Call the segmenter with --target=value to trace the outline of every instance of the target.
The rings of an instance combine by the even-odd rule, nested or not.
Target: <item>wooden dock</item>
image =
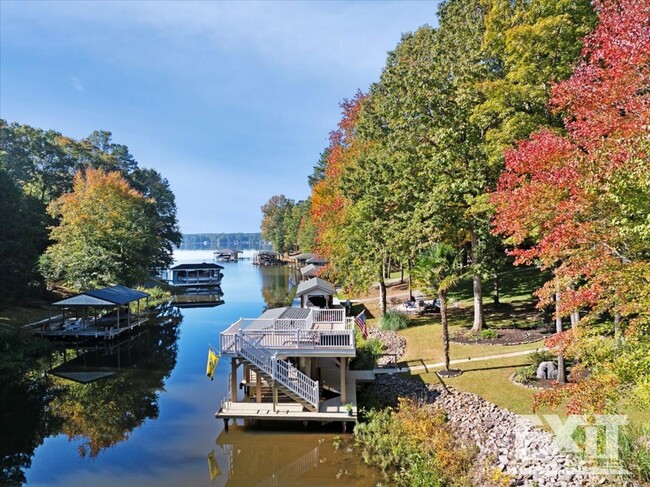
[[[98,328],[93,326],[82,329],[67,329],[63,328],[51,330],[44,329],[34,332],[39,336],[51,338],[61,338],[88,339],[92,338],[99,339],[113,339],[124,333],[128,332],[138,327],[148,321],[148,318],[140,318],[124,326],[107,328]]]
[[[341,403],[340,396],[321,401],[317,412],[308,411],[300,404],[295,401],[278,403],[274,408],[272,402],[257,402],[255,397],[246,396],[243,402],[224,401],[220,409],[216,412],[215,417],[226,420],[247,419],[284,421],[353,422],[357,422],[357,411],[356,378],[351,375],[346,382],[347,396],[346,401],[352,405],[352,414],[348,414],[345,405]],[[323,386],[327,388],[327,381],[324,381]]]

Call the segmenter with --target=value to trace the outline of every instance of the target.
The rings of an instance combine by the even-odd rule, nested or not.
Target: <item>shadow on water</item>
[[[39,366],[30,370],[15,369],[13,374],[0,375],[0,403],[4,405],[1,417],[0,485],[19,485],[26,481],[25,472],[30,466],[35,449],[48,437],[64,434],[71,440],[77,440],[77,452],[82,457],[96,457],[101,451],[129,438],[130,434],[146,420],[159,416],[158,399],[166,380],[177,363],[180,318],[163,320],[116,344],[99,343],[73,346],[61,345],[40,350],[40,355],[30,354],[31,364]],[[23,344],[13,344],[28,350],[32,347],[40,347],[32,336],[25,336]]]

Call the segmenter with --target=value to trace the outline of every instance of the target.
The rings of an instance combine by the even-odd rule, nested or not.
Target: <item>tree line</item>
[[[405,35],[389,55],[378,82],[342,103],[342,117],[309,181],[312,188],[308,218],[315,229],[314,249],[329,259],[328,274],[342,284],[359,287],[379,281],[382,311],[386,310],[385,275],[397,263],[444,296],[456,274],[472,275],[474,298],[473,332],[484,326],[482,279],[498,272],[509,254],[516,264],[534,264],[552,270],[552,277],[537,293],[540,307],[554,305],[558,332],[552,345],[560,354],[578,358],[592,375],[574,386],[573,400],[604,410],[623,390],[650,403],[650,305],[650,219],[650,170],[648,157],[650,90],[650,6],[647,0],[531,0],[448,0],[439,5],[437,29],[426,25]],[[287,249],[286,209],[291,203],[276,195],[263,208],[263,229],[279,251]],[[562,318],[569,319],[572,328],[566,330]]]
[[[181,237],[177,221],[175,198],[167,180],[158,171],[140,167],[127,146],[113,142],[109,131],[96,131],[86,138],[75,140],[58,132],[0,120],[0,267],[0,301],[7,303],[40,292],[46,279],[62,283],[68,288],[77,290],[117,283],[129,285],[143,282],[151,271],[167,267],[173,262],[173,247],[179,245]]]

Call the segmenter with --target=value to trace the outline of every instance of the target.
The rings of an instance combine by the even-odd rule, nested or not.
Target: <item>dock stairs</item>
[[[318,412],[319,404],[319,383],[310,378],[289,362],[279,358],[264,347],[257,344],[252,340],[248,339],[241,335],[236,335],[234,346],[243,362],[251,366],[256,373],[269,384],[273,384],[278,391],[305,407],[308,411]]]

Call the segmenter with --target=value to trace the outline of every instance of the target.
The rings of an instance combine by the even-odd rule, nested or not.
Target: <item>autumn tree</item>
[[[640,0],[604,0],[595,3],[599,16],[598,26],[584,41],[583,59],[570,78],[553,88],[552,107],[564,117],[566,135],[546,129],[536,133],[506,154],[506,169],[492,198],[497,210],[495,229],[509,237],[518,248],[513,252],[519,264],[538,261],[545,267],[553,268],[554,278],[538,291],[541,305],[549,304],[559,289],[563,293],[556,314],[565,317],[580,308],[587,316],[571,330],[564,333],[562,349],[572,351],[592,373],[592,377],[570,388],[573,410],[600,403],[597,396],[604,391],[593,384],[608,384],[621,392],[630,391],[647,404],[650,398],[649,363],[647,357],[650,353],[648,299],[650,292],[650,234],[647,230],[650,211],[650,164],[648,159],[650,106],[650,3]],[[596,322],[605,323],[613,338],[605,339],[589,325]]]
[[[47,278],[64,282],[71,288],[80,290],[95,286],[114,284],[132,285],[144,281],[157,258],[158,250],[156,231],[155,202],[132,188],[119,172],[106,173],[102,170],[88,169],[75,175],[72,192],[65,194],[50,204],[49,212],[61,222],[51,229],[50,237],[54,244],[48,248],[41,260],[43,272]]]

